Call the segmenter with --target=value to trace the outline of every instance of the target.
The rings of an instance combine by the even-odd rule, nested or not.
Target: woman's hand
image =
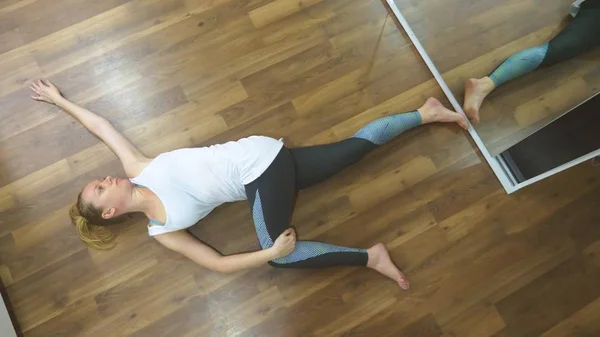
[[[272,247],[274,251],[276,256],[275,258],[283,257],[288,255],[294,250],[296,242],[296,234],[293,228],[288,228],[278,237],[274,243],[273,247]]]
[[[58,88],[49,81],[45,79],[39,79],[32,82],[29,88],[35,93],[30,97],[35,100],[42,101],[52,104],[56,104],[63,97],[58,89]]]

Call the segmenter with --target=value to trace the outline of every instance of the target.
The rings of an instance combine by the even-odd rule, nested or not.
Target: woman
[[[81,239],[91,248],[108,249],[114,245],[114,236],[102,227],[108,220],[130,212],[142,212],[149,218],[148,233],[166,247],[182,254],[204,267],[218,272],[229,273],[267,263],[275,267],[292,268],[310,268],[334,266],[366,266],[394,280],[405,290],[409,288],[409,282],[391,260],[385,246],[380,243],[366,249],[341,247],[318,242],[296,241],[295,231],[289,226],[297,191],[322,181],[358,160],[372,150],[411,128],[433,122],[455,122],[466,129],[467,121],[463,116],[444,108],[437,100],[431,98],[417,111],[383,117],[365,126],[351,138],[336,143],[310,147],[287,149],[280,140],[257,136],[208,147],[182,149],[147,158],[105,119],[65,99],[54,85],[46,80],[37,80],[31,84],[33,99],[54,104],[66,111],[102,140],[119,158],[129,179],[107,177],[90,182],[84,187],[70,213],[71,218]],[[245,199],[249,201],[261,251],[223,256],[185,231],[221,204]]]
[[[600,0],[578,0],[571,7],[570,11],[575,17],[559,34],[548,42],[541,45],[517,52],[507,59],[488,76],[478,79],[470,79],[466,82],[465,91],[464,108],[465,112],[473,124],[477,124],[479,120],[479,110],[484,99],[496,88],[509,81],[524,75],[543,66],[550,66],[590,50],[600,45]]]

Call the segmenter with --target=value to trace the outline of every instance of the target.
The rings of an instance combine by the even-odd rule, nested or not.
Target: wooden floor
[[[51,78],[67,96],[108,118],[149,155],[180,147],[213,144],[256,133],[283,138],[289,146],[335,141],[351,135],[359,126],[383,114],[414,109],[430,95],[442,98],[441,91],[380,0],[43,0],[5,0],[0,2],[0,239],[0,273],[24,336],[412,336],[576,337],[600,335],[600,212],[600,171],[586,163],[509,196],[474,149],[466,133],[451,125],[433,125],[413,130],[377,150],[354,167],[300,195],[293,221],[301,237],[361,248],[385,241],[395,261],[407,272],[414,288],[404,293],[394,283],[366,269],[284,270],[265,267],[228,276],[211,273],[160,246],[146,234],[144,219],[134,218],[114,228],[120,236],[116,249],[106,252],[90,251],[80,243],[66,213],[85,181],[107,174],[121,174],[116,158],[83,128],[56,108],[29,100],[26,82],[41,76]],[[258,249],[247,205],[239,202],[222,207],[193,229],[193,233],[226,254]],[[493,32],[482,22],[482,41],[486,42]],[[543,90],[546,84],[530,82],[531,91]],[[538,0],[525,0],[520,3],[539,4]]]
[[[544,43],[557,34],[571,19],[567,12],[572,0],[463,0],[394,0],[399,7],[458,100],[462,103],[465,79],[482,77],[493,71],[503,60],[517,51]],[[567,111],[600,91],[600,48],[508,83],[491,94],[481,108],[481,121],[476,130],[490,152],[496,155],[530,135]]]

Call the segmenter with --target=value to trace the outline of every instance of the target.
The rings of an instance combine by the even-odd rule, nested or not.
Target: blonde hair
[[[102,210],[97,208],[90,204],[83,201],[80,193],[76,202],[71,208],[69,213],[72,223],[73,223],[80,238],[87,246],[94,249],[103,250],[112,249],[115,245],[116,236],[104,227],[108,222],[107,220],[102,217]]]

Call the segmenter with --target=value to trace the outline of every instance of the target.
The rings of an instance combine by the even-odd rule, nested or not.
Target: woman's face
[[[94,207],[102,209],[102,215],[106,220],[120,214],[124,213],[125,206],[130,199],[133,187],[133,184],[127,179],[115,178],[109,176],[92,181],[85,186],[82,192],[82,199],[87,203],[91,203]]]

